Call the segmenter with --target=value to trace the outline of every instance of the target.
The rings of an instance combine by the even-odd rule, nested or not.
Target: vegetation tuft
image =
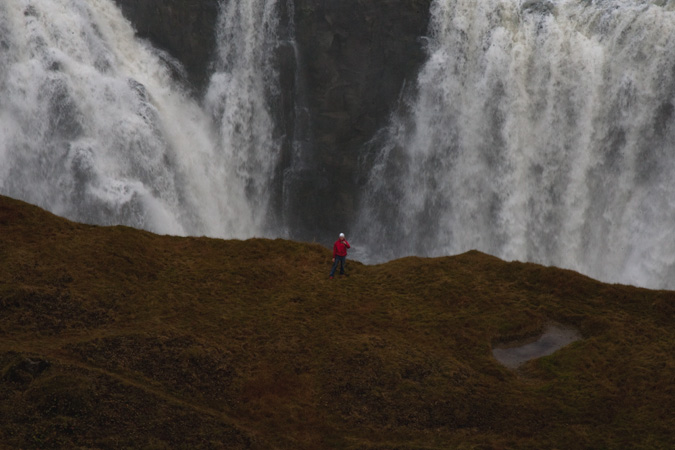
[[[371,267],[349,260],[347,278],[328,280],[331,252],[318,245],[260,238],[244,241],[160,236],[124,227],[98,227],[75,224],[18,201],[0,197],[0,447],[15,449],[83,448],[112,449],[361,449],[365,450],[498,449],[675,449],[675,293],[600,283],[574,272],[525,263],[508,262],[474,251],[459,256],[429,259],[410,257]],[[491,356],[494,344],[537,336],[550,321],[578,328],[584,338],[549,356],[529,361],[514,372],[502,366]]]

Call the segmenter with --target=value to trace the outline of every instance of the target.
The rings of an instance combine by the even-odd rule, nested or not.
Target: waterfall
[[[162,233],[244,238],[268,233],[268,180],[279,157],[278,139],[273,136],[267,96],[277,88],[277,75],[269,63],[270,48],[274,46],[277,32],[274,1],[223,2],[218,35],[219,49],[206,98],[201,101],[192,98],[172,76],[163,54],[135,37],[133,29],[111,0],[2,0],[0,10],[0,193],[33,203],[73,220],[103,225],[122,224]]]
[[[278,6],[276,0],[244,0],[222,2],[217,39],[219,46],[215,72],[211,79],[205,101],[207,109],[218,125],[218,138],[224,160],[222,166],[228,168],[237,181],[236,185],[241,191],[236,194],[250,210],[248,224],[256,230],[265,230],[270,192],[270,181],[273,177],[280,155],[281,139],[274,134],[275,125],[268,100],[279,96],[279,75],[273,63],[273,57],[280,44]],[[239,211],[233,210],[225,216],[237,219]]]
[[[427,61],[419,75],[414,95],[373,143],[374,149],[355,233],[368,247],[369,260],[378,261],[410,254],[437,256],[477,249],[510,260],[522,260],[570,268],[602,280],[662,288],[675,288],[675,27],[675,7],[668,1],[618,0],[434,0]]]

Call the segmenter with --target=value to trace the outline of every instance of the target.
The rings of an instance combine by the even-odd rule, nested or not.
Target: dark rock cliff
[[[276,103],[279,132],[287,138],[278,178],[275,182],[277,213],[288,227],[292,237],[327,242],[339,231],[347,231],[358,202],[359,158],[367,150],[366,144],[386,122],[396,108],[405,85],[412,86],[417,72],[425,57],[421,37],[426,34],[431,0],[339,0],[295,0],[291,8],[280,2],[284,14],[293,10],[297,48],[297,58],[288,50],[280,52],[279,58],[289,57],[279,63],[280,79],[285,95]],[[199,92],[208,78],[209,65],[215,46],[215,30],[219,0],[116,0],[141,37],[148,38],[183,64],[190,84]],[[301,140],[293,155],[290,139]]]
[[[219,0],[115,0],[124,14],[133,24],[139,37],[148,39],[158,48],[165,51],[183,65],[187,76],[187,82],[199,91],[203,88],[208,78],[208,67],[216,45],[215,38],[215,29],[217,21]]]
[[[332,237],[349,226],[358,200],[359,153],[367,150],[363,147],[387,121],[398,102],[405,83],[414,81],[419,68],[426,58],[420,37],[425,35],[429,19],[430,0],[344,0],[338,1],[296,0],[296,38],[299,46],[310,115],[310,127],[313,139],[311,148],[314,166],[306,169],[313,172],[302,178],[301,187],[290,196],[298,202],[290,211],[300,211],[287,221],[305,237],[318,229],[317,239],[325,240],[324,231]],[[304,222],[293,223],[293,219]]]

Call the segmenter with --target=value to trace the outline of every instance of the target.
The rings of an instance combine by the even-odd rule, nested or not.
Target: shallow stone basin
[[[548,324],[542,335],[538,338],[517,341],[499,345],[493,349],[493,356],[501,363],[507,367],[514,369],[527,361],[552,354],[559,349],[581,339],[581,335],[576,329],[556,324]]]

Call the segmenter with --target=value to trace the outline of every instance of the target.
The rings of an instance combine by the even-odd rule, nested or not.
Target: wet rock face
[[[302,198],[293,217],[311,217],[314,213],[315,223],[309,225],[316,230],[330,230],[330,237],[350,222],[356,205],[358,186],[358,161],[364,146],[387,121],[397,106],[404,85],[413,86],[419,68],[426,58],[421,37],[426,34],[429,18],[430,0],[382,0],[377,2],[360,0],[325,1],[317,0],[296,0],[296,37],[300,51],[301,65],[310,113],[310,128],[312,132],[313,173],[304,175],[298,184],[298,194],[291,193],[291,198]],[[314,187],[312,198],[306,198],[302,194],[308,181]],[[297,230],[307,228],[308,223],[298,223],[290,228]],[[312,233],[312,229],[305,229],[300,234]]]
[[[185,68],[185,74],[176,74],[181,77],[185,75],[188,83],[199,91],[203,88],[208,80],[208,67],[216,44],[215,39],[215,29],[218,13],[219,0],[115,0],[127,19],[131,21],[139,36],[149,40],[157,47],[165,51],[172,57],[177,59]]]
[[[345,231],[353,216],[358,199],[358,163],[367,143],[386,123],[398,104],[404,86],[413,86],[419,67],[426,58],[421,37],[427,33],[431,0],[339,0],[295,0],[293,5],[298,57],[278,65],[283,94],[278,106],[283,110],[275,113],[282,134],[289,139],[303,139],[302,166],[287,170],[294,163],[289,155],[283,158],[275,188],[279,200],[274,203],[282,212],[292,237],[330,242],[338,228]],[[116,0],[141,37],[146,38],[181,62],[185,69],[188,82],[199,92],[203,90],[208,80],[210,62],[216,46],[215,35],[219,0]],[[281,1],[280,9],[287,17],[286,1]],[[303,136],[296,136],[292,130],[304,129]],[[291,146],[287,141],[284,146],[286,156]],[[297,105],[308,112],[298,113]]]

